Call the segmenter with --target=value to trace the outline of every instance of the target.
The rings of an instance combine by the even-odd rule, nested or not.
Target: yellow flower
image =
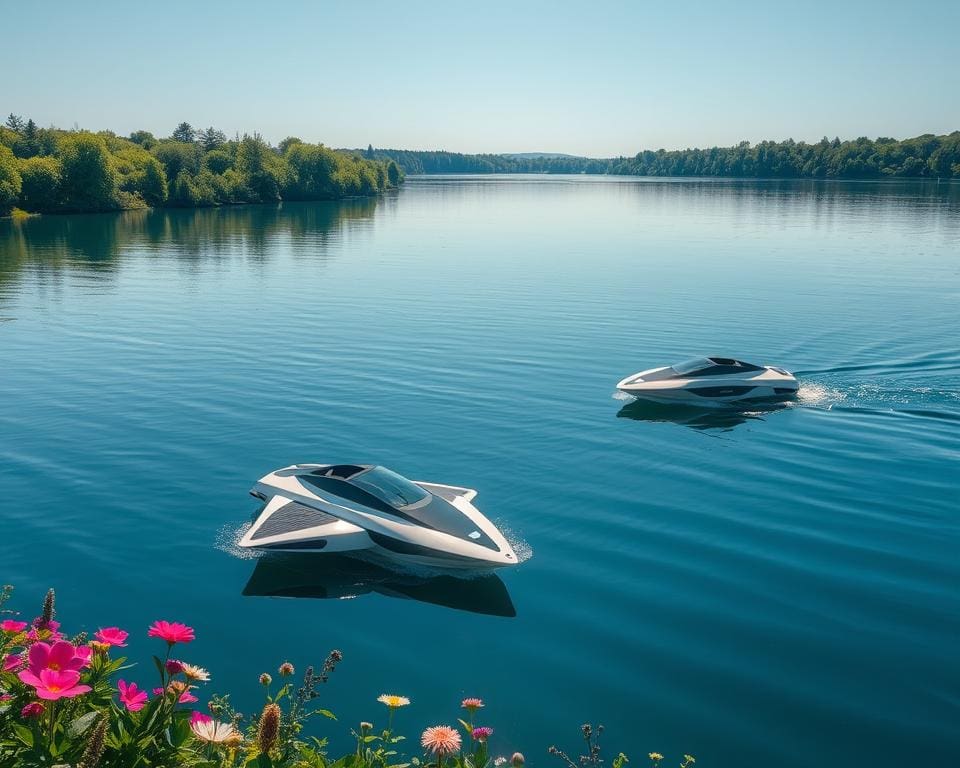
[[[407,697],[389,694],[381,694],[377,700],[392,709],[409,705],[411,701]]]
[[[684,765],[683,763],[684,768],[695,763],[696,761],[694,757],[685,753],[684,758]]]
[[[655,761],[657,762],[663,760],[663,755],[657,752],[651,752],[648,756],[651,761]]]

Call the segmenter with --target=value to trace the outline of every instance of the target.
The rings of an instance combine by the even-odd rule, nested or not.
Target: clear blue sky
[[[180,2],[0,0],[0,109],[61,127],[109,128],[123,134],[141,128],[166,136],[180,120],[232,133],[257,130],[274,143],[288,134],[333,145],[481,151],[551,151],[600,156],[631,154],[644,148],[726,145],[742,140],[872,136],[902,137],[960,130],[960,0],[917,2],[690,2],[683,0],[616,2],[472,2],[411,0],[351,2]]]

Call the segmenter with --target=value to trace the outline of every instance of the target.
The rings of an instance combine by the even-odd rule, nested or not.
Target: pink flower
[[[82,667],[89,667],[90,665],[93,651],[92,647],[83,645],[75,647],[75,658],[82,660]]]
[[[38,686],[40,679],[40,673],[44,670],[57,672],[62,671],[77,671],[84,667],[89,660],[89,653],[77,655],[75,646],[66,641],[58,641],[52,645],[42,642],[35,643],[30,647],[28,655],[29,662],[27,670],[19,673],[20,680],[29,685]]]
[[[23,622],[9,619],[0,622],[0,631],[8,632],[16,634],[24,630],[28,626],[27,622]]]
[[[0,694],[0,702],[4,702],[12,700],[14,698],[12,695],[8,694]]]
[[[186,689],[179,693],[178,703],[183,704],[194,703],[198,701],[197,697],[190,693],[189,689]],[[153,689],[153,694],[159,696],[172,691],[176,695],[179,689],[173,688],[166,689],[158,687]]]
[[[41,617],[37,617],[33,622],[34,627],[39,630],[48,630],[55,633],[60,627],[60,623],[55,620],[44,621]]]
[[[7,672],[15,671],[23,662],[23,657],[19,654],[10,654],[3,659],[2,671]]]
[[[213,718],[199,711],[193,711],[191,715],[190,720],[191,725],[198,723],[213,723]]]
[[[127,683],[122,679],[117,682],[120,700],[124,705],[128,711],[135,712],[140,710],[145,706],[148,699],[148,694],[144,691],[138,689],[136,683]]]
[[[487,727],[477,727],[472,730],[472,738],[477,741],[481,742],[485,742],[489,737],[493,735],[493,728]]]
[[[182,673],[184,670],[183,664],[179,661],[171,659],[165,662],[166,671],[171,675]]]
[[[148,629],[148,636],[161,638],[171,645],[178,643],[187,643],[195,639],[194,629],[182,623],[158,620]]]
[[[36,684],[23,679],[25,674],[30,676],[30,672],[21,672],[19,677],[22,681],[35,686],[38,698],[55,701],[61,698],[72,698],[90,691],[92,687],[85,685],[79,685],[80,673],[75,670],[57,670],[46,668],[41,670]]]
[[[21,709],[21,717],[25,718],[38,717],[44,712],[44,705],[39,702],[30,702]]]
[[[452,727],[441,725],[426,728],[422,734],[421,739],[421,745],[426,749],[438,755],[449,755],[459,750],[461,746],[461,738],[459,733]]]
[[[95,639],[107,646],[125,647],[128,633],[116,627],[100,628],[95,634]]]
[[[462,700],[461,707],[472,712],[485,706],[481,698],[470,697]]]

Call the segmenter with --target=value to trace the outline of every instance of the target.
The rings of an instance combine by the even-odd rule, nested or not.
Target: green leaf
[[[92,726],[97,719],[100,713],[96,711],[91,711],[73,720],[68,726],[67,731],[70,737],[75,738],[86,732],[88,728]]]
[[[32,747],[34,743],[34,737],[32,731],[28,728],[20,724],[14,723],[12,727],[18,739],[28,747]]]
[[[314,711],[325,717],[333,720],[337,720],[336,716],[330,711],[325,709],[319,709]]]
[[[269,756],[265,754],[260,754],[257,759],[257,763],[258,768],[273,768],[273,763]]]
[[[459,722],[468,736],[472,738],[472,728],[469,723],[461,719],[458,719]]]

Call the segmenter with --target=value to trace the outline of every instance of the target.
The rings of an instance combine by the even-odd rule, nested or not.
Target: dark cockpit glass
[[[352,484],[366,491],[395,508],[402,509],[416,505],[430,498],[430,494],[420,487],[403,477],[383,467],[375,466],[364,472],[357,474],[349,479]]]
[[[761,371],[763,367],[730,358],[711,357],[690,360],[671,366],[677,375],[692,378],[707,376],[716,376]]]
[[[714,363],[706,358],[698,358],[685,361],[671,366],[674,371],[680,375],[685,375],[711,367]]]

